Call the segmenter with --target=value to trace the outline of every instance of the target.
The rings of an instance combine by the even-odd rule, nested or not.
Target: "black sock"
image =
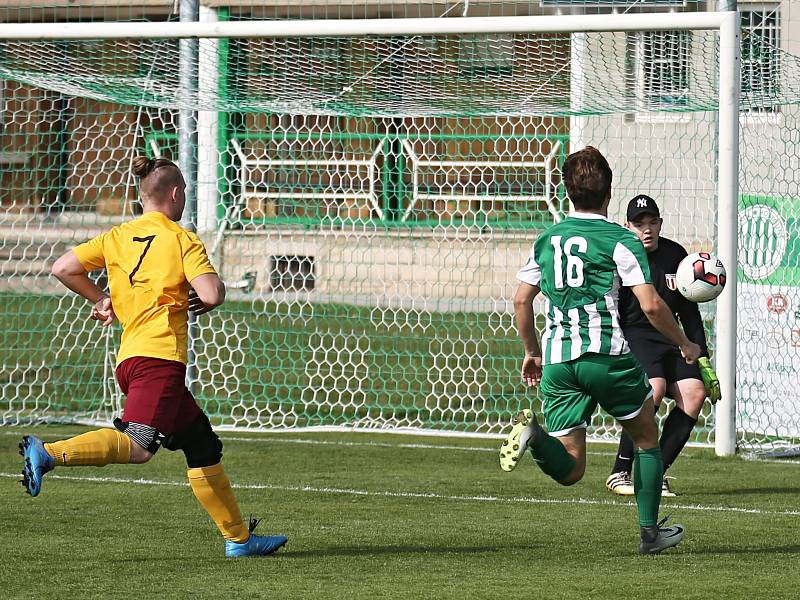
[[[634,455],[634,445],[632,440],[628,434],[623,430],[621,434],[616,460],[613,468],[612,473],[625,472],[631,474],[632,470]]]
[[[665,472],[676,459],[686,444],[698,419],[693,418],[688,415],[677,406],[674,406],[667,418],[663,428],[660,443]]]

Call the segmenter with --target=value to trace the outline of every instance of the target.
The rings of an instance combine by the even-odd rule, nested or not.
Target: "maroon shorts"
[[[122,420],[127,423],[137,423],[150,426],[167,435],[180,432],[200,416],[202,412],[185,383],[186,365],[180,362],[148,357],[132,357],[123,361],[116,369],[116,377],[122,391],[126,396]]]

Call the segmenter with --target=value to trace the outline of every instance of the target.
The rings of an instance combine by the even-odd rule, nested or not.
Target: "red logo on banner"
[[[789,307],[789,301],[786,296],[779,294],[773,294],[767,297],[767,310],[774,314],[780,314],[785,312]]]
[[[676,280],[676,275],[674,274],[665,274],[665,278],[666,284],[668,289],[674,291],[677,289]]]

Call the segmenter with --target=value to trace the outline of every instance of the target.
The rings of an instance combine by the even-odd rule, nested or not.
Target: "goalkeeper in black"
[[[720,399],[719,381],[709,361],[707,343],[702,320],[697,304],[686,299],[676,290],[675,275],[678,265],[688,253],[681,245],[660,235],[663,220],[656,202],[650,196],[638,195],[629,201],[626,216],[626,226],[637,235],[645,247],[654,286],[681,324],[687,337],[702,348],[701,357],[696,364],[687,364],[677,347],[672,344],[652,326],[642,311],[638,301],[628,288],[621,288],[619,297],[621,326],[631,350],[643,367],[653,389],[653,398],[657,410],[664,396],[674,399],[675,403],[665,422],[660,439],[660,445],[665,473],[673,463],[687,442],[707,396],[713,405]],[[634,448],[631,438],[623,431],[614,466],[606,482],[608,490],[618,495],[634,496],[634,489],[631,477]],[[662,489],[662,496],[674,496],[665,474]]]

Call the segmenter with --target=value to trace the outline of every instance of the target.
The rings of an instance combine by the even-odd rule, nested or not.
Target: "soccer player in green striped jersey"
[[[586,464],[586,428],[598,404],[617,420],[635,443],[634,481],[640,528],[640,554],[654,554],[679,543],[683,536],[683,525],[664,526],[658,519],[663,472],[652,393],[644,371],[629,350],[619,323],[618,299],[620,286],[629,287],[653,326],[679,348],[687,363],[696,361],[701,349],[687,338],[652,284],[647,257],[641,241],[630,231],[606,219],[611,195],[612,171],[602,154],[591,146],[567,157],[562,171],[565,187],[574,209],[565,219],[549,228],[534,243],[528,263],[517,274],[520,283],[514,299],[517,327],[525,348],[521,377],[528,386],[539,385],[543,396],[544,428],[529,409],[523,410],[501,448],[500,466],[510,472],[529,449],[539,469],[562,485],[573,485],[583,477]],[[540,292],[544,295],[545,328],[540,345],[534,326],[533,302]]]

